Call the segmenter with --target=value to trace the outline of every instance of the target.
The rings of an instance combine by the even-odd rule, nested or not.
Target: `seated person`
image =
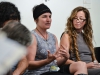
[[[31,32],[23,25],[20,23],[18,21],[12,20],[7,22],[8,22],[4,25],[4,27],[2,28],[2,31],[4,31],[7,35],[7,37],[18,42],[19,43],[22,45],[27,47],[31,44],[33,39],[32,39],[32,35]],[[26,66],[28,66],[28,64],[27,64],[28,62],[27,62],[27,59],[25,55],[23,56],[23,58],[19,61],[18,64],[13,67],[13,70],[16,70],[16,71],[14,71],[15,73],[13,75],[20,75],[20,73],[17,73],[22,71],[22,72],[26,70],[23,70],[24,67],[26,69],[27,67]],[[18,71],[16,72],[16,71]],[[27,63],[26,62],[27,62]]]
[[[75,8],[74,8],[71,13],[70,17],[68,18],[66,26],[65,31],[62,35],[61,39],[60,44],[68,50],[70,54],[70,58],[71,59],[67,60],[66,64],[70,64],[78,61],[82,61],[86,63],[87,64],[88,74],[89,75],[100,75],[100,65],[97,61],[95,55],[92,41],[93,39],[93,31],[91,21],[89,10],[87,8],[80,6]]]
[[[0,26],[1,30],[2,28],[6,23],[7,21],[12,20],[16,20],[20,22],[21,19],[19,10],[18,9],[13,3],[4,1],[2,2],[0,2]],[[27,67],[28,66],[28,62],[26,58],[26,56],[24,57],[23,58],[20,62],[21,63],[17,63],[19,64],[17,65],[21,64],[20,68],[18,65],[17,67],[17,68],[13,70],[13,75],[18,75],[23,73]],[[24,63],[23,64],[23,62],[24,62]]]
[[[66,61],[69,57],[69,52],[68,54],[67,50],[63,49],[64,48],[60,49],[58,48],[58,44],[57,39],[55,35],[47,31],[50,28],[51,24],[51,19],[52,21],[51,17],[52,13],[50,9],[44,4],[39,4],[41,5],[35,5],[37,6],[33,7],[33,17],[35,21],[36,25],[36,28],[32,31],[33,35],[33,37],[34,41],[32,46],[30,46],[31,48],[27,51],[29,51],[28,54],[28,58],[29,64],[28,71],[24,74],[27,75],[68,75],[70,74],[66,74],[70,72],[71,74],[78,75],[86,75],[87,73],[87,71],[86,64],[82,62],[76,62],[67,66],[68,68],[66,69],[67,73],[65,74],[59,71],[58,72],[59,68],[57,67],[65,63]]]

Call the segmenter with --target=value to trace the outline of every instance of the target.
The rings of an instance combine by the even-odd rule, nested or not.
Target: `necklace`
[[[47,35],[46,33],[46,37],[40,32],[38,28],[35,29],[43,36],[46,41],[47,41]]]

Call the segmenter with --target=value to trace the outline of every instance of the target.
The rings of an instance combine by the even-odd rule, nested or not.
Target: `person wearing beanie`
[[[33,7],[33,17],[36,24],[36,28],[33,30],[32,31],[33,37],[34,35],[33,40],[34,38],[33,46],[30,47],[30,50],[28,50],[28,58],[29,64],[28,69],[26,73],[24,75],[71,75],[71,74],[77,75],[87,75],[87,71],[86,64],[83,62],[76,62],[69,65],[68,66],[66,70],[66,73],[63,73],[60,71],[58,70],[60,70],[59,66],[63,65],[68,59],[69,58],[69,54],[66,49],[62,48],[58,48],[58,44],[57,39],[55,35],[47,31],[49,29],[50,29],[52,18],[51,20],[52,13],[48,6],[44,4],[40,4]],[[72,73],[70,74],[69,73]],[[68,72],[68,74],[67,73]]]

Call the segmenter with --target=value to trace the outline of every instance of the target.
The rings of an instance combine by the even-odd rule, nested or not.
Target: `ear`
[[[38,19],[33,20],[35,21],[36,24],[38,21]]]

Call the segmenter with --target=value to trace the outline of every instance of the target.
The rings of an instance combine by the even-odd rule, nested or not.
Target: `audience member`
[[[92,41],[93,37],[93,31],[92,27],[90,14],[88,9],[84,7],[80,6],[78,7],[77,7],[74,9],[73,10],[71,13],[70,17],[68,18],[65,30],[66,31],[62,34],[60,44],[61,45],[68,51],[69,51],[70,55],[70,57],[67,61],[66,63],[69,64],[71,64],[75,62],[80,61],[86,62],[88,71],[88,75],[100,75],[100,65],[96,59],[95,56],[94,49]]]
[[[47,29],[49,29],[51,25],[51,19],[52,21],[51,17],[52,13],[50,9],[44,4],[39,4],[41,5],[35,5],[37,6],[33,7],[33,16],[34,20],[36,23],[36,27],[32,32],[34,37],[32,38],[34,39],[33,46],[31,46],[31,49],[30,47],[28,54],[29,52],[28,57],[29,65],[28,70],[25,75],[68,75],[63,73],[62,73],[58,71],[59,69],[58,65],[59,66],[65,63],[66,61],[69,57],[69,53],[64,49],[62,49],[58,48],[58,44],[57,39],[55,35],[47,31]],[[76,75],[86,75],[87,73],[87,71],[86,64],[82,62],[76,62],[72,64],[67,66],[69,68],[65,71],[69,70],[68,71],[70,70],[70,73]]]
[[[10,20],[16,20],[20,22],[21,17],[20,19],[20,13],[18,9],[13,3],[9,2],[0,2],[0,26],[1,30],[2,28],[6,23],[7,22]],[[26,56],[21,59],[16,67],[16,68],[13,73],[13,75],[17,75],[22,74],[27,67],[28,67],[28,63],[26,57]],[[22,66],[17,66],[20,64]],[[24,62],[24,63],[23,64],[23,62]]]

